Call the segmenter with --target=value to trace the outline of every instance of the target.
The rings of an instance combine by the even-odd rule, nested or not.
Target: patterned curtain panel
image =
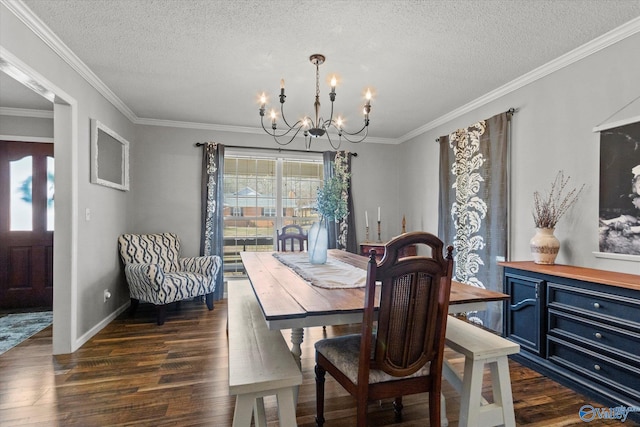
[[[501,270],[496,261],[506,258],[508,243],[507,216],[508,212],[508,179],[507,175],[508,133],[508,124],[511,114],[507,112],[456,131],[440,138],[440,179],[439,236],[447,244],[454,245],[454,280],[470,285],[502,292]],[[467,313],[470,319],[497,331],[502,331],[502,304],[490,303],[488,311]]]
[[[203,159],[201,187],[201,210],[201,237],[200,254],[205,256],[212,255],[218,255],[223,259],[223,205],[224,187],[223,183],[224,167],[224,145],[215,143],[204,143],[203,148]],[[216,279],[216,289],[214,293],[214,300],[222,299],[224,291],[224,264],[223,262]]]
[[[328,151],[323,153],[324,169],[324,179],[334,176],[337,164],[348,174],[344,178],[348,183],[347,192],[342,194],[345,199],[346,197],[349,214],[345,219],[336,223],[331,221],[328,225],[329,243],[328,247],[341,249],[354,253],[358,253],[358,245],[356,240],[355,229],[354,207],[351,180],[351,176],[352,154],[346,151],[340,151],[336,152]]]

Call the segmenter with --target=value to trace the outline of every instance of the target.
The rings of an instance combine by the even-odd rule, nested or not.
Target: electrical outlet
[[[109,298],[110,300],[111,295],[110,291],[107,289],[104,290],[103,299],[104,297],[103,302],[105,302],[106,303]]]

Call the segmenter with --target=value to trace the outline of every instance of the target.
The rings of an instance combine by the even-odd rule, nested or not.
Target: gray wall
[[[132,195],[136,198],[130,231],[145,232],[174,231],[180,236],[185,255],[195,255],[199,252],[200,214],[200,177],[202,157],[202,148],[196,148],[194,143],[213,141],[227,145],[249,147],[265,147],[276,148],[275,142],[267,135],[246,134],[154,126],[138,126],[136,133],[136,143],[132,149],[131,180]],[[398,159],[396,146],[364,143],[354,144],[346,142],[340,147],[359,154],[353,161],[353,186],[357,234],[359,242],[365,238],[364,211],[368,211],[371,229],[370,238],[374,237],[374,219],[377,214],[377,207],[381,205],[381,235],[384,240],[400,233],[402,213],[399,202]],[[328,150],[328,143],[321,140],[312,142],[312,151]],[[298,141],[298,145],[286,146],[297,149],[305,149]]]
[[[532,218],[533,192],[537,190],[548,190],[558,170],[564,170],[566,175],[570,175],[572,185],[586,184],[585,190],[577,203],[558,224],[556,234],[562,245],[557,261],[558,263],[640,274],[640,262],[597,258],[591,253],[598,250],[599,138],[592,130],[640,95],[640,34],[636,34],[475,110],[401,145],[401,182],[413,184],[401,186],[401,203],[408,207],[407,225],[413,229],[437,230],[438,218],[438,145],[436,138],[514,107],[518,109],[512,123],[511,168],[511,260],[531,260],[529,241],[535,231]],[[610,119],[615,120],[640,116],[640,99]]]
[[[49,138],[53,139],[54,130],[53,127],[53,119],[43,118],[10,116],[0,115],[0,135],[25,136],[29,136],[39,138]]]
[[[81,77],[3,4],[0,8],[0,46],[6,50],[8,59],[36,74],[40,83],[58,95],[54,115],[54,140],[54,148],[56,176],[56,212],[54,286],[54,353],[71,353],[100,329],[102,323],[128,301],[128,289],[122,279],[116,243],[117,236],[131,227],[129,211],[132,200],[131,194],[90,183],[90,118],[97,118],[134,144],[134,125]],[[113,297],[107,303],[103,303],[103,291],[106,287],[112,291]],[[91,208],[91,221],[85,221],[85,211]],[[30,136],[40,136],[40,125]]]

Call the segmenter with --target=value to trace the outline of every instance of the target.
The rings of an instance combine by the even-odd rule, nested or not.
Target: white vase
[[[560,248],[560,241],[554,236],[554,228],[536,228],[536,234],[530,239],[530,246],[533,259],[536,264],[544,264],[551,265],[555,264],[555,260]]]
[[[322,264],[326,263],[328,246],[328,234],[325,221],[322,220],[314,223],[311,227],[308,233],[308,246],[309,262],[312,264]]]

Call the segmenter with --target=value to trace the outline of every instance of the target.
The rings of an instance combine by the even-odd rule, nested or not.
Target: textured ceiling
[[[640,0],[532,0],[458,1],[432,0],[304,1],[94,0],[27,0],[23,1],[138,118],[259,128],[257,97],[263,90],[276,102],[281,77],[286,81],[287,95],[286,112],[291,120],[312,112],[315,78],[308,56],[313,53],[326,54],[327,62],[320,67],[321,99],[324,116],[328,116],[328,78],[335,73],[339,78],[335,108],[354,126],[361,121],[362,95],[368,86],[374,91],[370,136],[397,139],[628,22],[640,15]],[[2,107],[15,97],[3,77]]]

